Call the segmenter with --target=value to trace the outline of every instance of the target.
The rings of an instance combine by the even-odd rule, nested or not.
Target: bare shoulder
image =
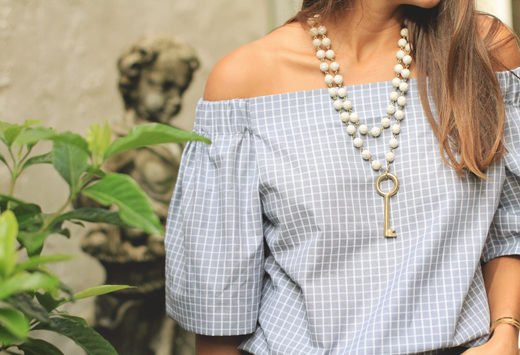
[[[485,43],[489,51],[499,60],[502,65],[496,65],[495,70],[499,71],[507,69],[513,69],[520,66],[520,49],[517,37],[513,31],[509,27],[499,20],[492,16],[482,13],[477,16],[477,23],[479,32]]]
[[[244,98],[256,96],[270,91],[279,69],[279,49],[283,47],[281,44],[287,36],[288,32],[297,27],[293,24],[279,27],[258,39],[243,45],[233,50],[217,61],[211,70],[206,82],[203,97],[206,100],[216,101],[237,98]]]
[[[259,48],[257,41],[252,42],[244,45],[233,50],[220,59],[213,67],[207,79],[203,95],[204,99],[213,101],[230,99],[235,98],[247,97],[251,90],[251,86],[254,86],[258,79],[261,78],[259,71],[267,69],[265,65],[270,65],[264,53]]]

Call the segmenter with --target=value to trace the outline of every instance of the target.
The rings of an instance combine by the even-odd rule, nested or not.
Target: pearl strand
[[[369,150],[363,147],[364,140],[356,135],[357,130],[362,135],[369,135],[375,138],[379,137],[383,130],[391,127],[392,137],[389,142],[390,150],[384,155],[387,162],[386,172],[395,158],[394,150],[398,147],[397,136],[400,132],[400,122],[405,118],[404,111],[406,104],[406,94],[409,88],[408,80],[411,74],[409,68],[412,61],[410,44],[408,42],[408,30],[405,26],[400,31],[401,37],[398,42],[399,49],[396,54],[397,64],[393,67],[396,77],[392,80],[393,90],[390,95],[390,103],[387,108],[386,116],[382,118],[380,125],[373,127],[369,130],[367,125],[360,123],[359,115],[353,111],[353,104],[347,97],[347,90],[343,85],[344,81],[343,77],[339,72],[340,65],[335,61],[335,53],[331,46],[331,40],[326,36],[327,28],[319,23],[320,15],[318,14],[308,19],[308,23],[311,27],[310,32],[313,38],[312,43],[316,50],[316,57],[321,60],[320,69],[324,74],[326,83],[329,88],[329,94],[333,102],[334,107],[340,114],[340,119],[346,126],[347,133],[352,136],[354,146],[360,150],[363,159],[370,162],[372,168],[376,171],[381,170],[381,164],[379,160],[374,160]],[[397,123],[391,124],[392,117],[396,119]]]

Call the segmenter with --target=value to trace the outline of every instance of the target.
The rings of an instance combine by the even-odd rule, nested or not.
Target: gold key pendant
[[[390,197],[396,194],[399,188],[399,183],[396,176],[387,171],[378,177],[375,183],[377,191],[380,195],[384,197],[384,237],[389,238],[396,237],[397,235],[394,229],[390,227],[389,219],[390,209]],[[388,192],[383,192],[381,188],[381,183],[386,180],[392,180],[394,184],[393,188]]]

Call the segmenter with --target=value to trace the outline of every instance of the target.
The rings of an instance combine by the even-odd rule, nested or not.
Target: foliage
[[[10,180],[8,194],[0,194],[0,351],[22,350],[26,354],[50,355],[63,354],[57,347],[41,339],[31,338],[30,330],[43,329],[63,334],[73,340],[89,354],[117,354],[116,350],[82,318],[66,314],[58,308],[62,305],[80,299],[108,293],[132,287],[125,285],[102,285],[86,289],[75,294],[55,275],[46,268],[46,264],[67,261],[72,256],[64,255],[41,255],[48,236],[55,234],[70,238],[70,232],[65,222],[80,224],[84,222],[105,223],[139,228],[149,234],[163,235],[164,230],[153,210],[149,199],[136,182],[126,175],[104,171],[102,167],[107,159],[129,150],[156,144],[196,140],[211,143],[207,138],[166,125],[154,123],[136,126],[127,136],[112,140],[112,132],[107,122],[103,125],[93,124],[85,138],[78,134],[70,132],[56,132],[53,128],[43,127],[39,121],[29,120],[20,125],[0,121],[0,141],[5,145],[7,154],[0,154],[0,161],[9,171]],[[69,186],[69,195],[58,210],[50,213],[46,212],[37,204],[13,197],[17,178],[30,167],[39,164],[50,164]],[[117,207],[117,211],[94,207],[86,207],[65,211],[81,195],[93,199],[101,205]],[[42,154],[32,154],[33,149],[40,141],[50,141],[53,148]],[[25,260],[20,259],[22,252],[26,254]]]

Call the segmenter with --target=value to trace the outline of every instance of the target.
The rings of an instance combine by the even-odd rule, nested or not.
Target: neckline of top
[[[235,102],[251,102],[268,99],[289,97],[294,95],[303,94],[322,93],[320,92],[328,91],[328,87],[323,87],[321,88],[305,89],[292,91],[248,97],[242,97],[219,100],[207,100],[202,97],[198,98],[198,104],[221,104]],[[352,91],[361,90],[364,88],[368,88],[380,86],[390,86],[392,83],[392,79],[388,80],[344,85],[347,91]],[[510,71],[498,71],[494,73],[499,77],[510,74]],[[413,77],[408,80],[411,89],[416,84],[417,78]],[[520,66],[511,70],[511,71],[520,76]]]

